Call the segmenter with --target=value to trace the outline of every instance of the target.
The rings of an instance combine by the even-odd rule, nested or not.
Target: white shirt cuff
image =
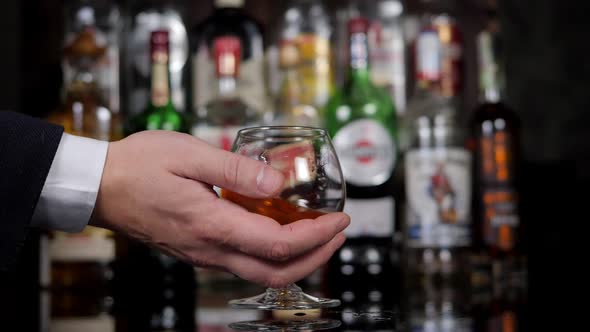
[[[108,142],[101,141],[70,135],[64,133],[62,137],[33,215],[31,226],[51,230],[70,232],[80,232],[87,226],[96,202],[108,149]]]

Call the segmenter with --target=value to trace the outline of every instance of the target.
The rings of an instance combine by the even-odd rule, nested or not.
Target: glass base
[[[235,308],[267,310],[286,310],[309,309],[313,309],[335,307],[340,305],[340,301],[335,299],[328,299],[315,297],[304,293],[298,286],[292,284],[282,289],[267,289],[265,293],[260,295],[248,298],[233,300],[229,301],[229,305]]]
[[[325,319],[319,319],[308,321],[303,320],[299,321],[295,320],[291,321],[254,321],[238,322],[229,324],[229,327],[235,330],[242,331],[312,331],[332,329],[340,326],[341,322],[337,320]]]

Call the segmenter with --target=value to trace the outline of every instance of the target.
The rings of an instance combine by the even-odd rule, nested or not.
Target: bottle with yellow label
[[[293,75],[292,69],[296,69],[301,85],[299,95],[300,104],[312,106],[317,110],[323,109],[333,91],[333,73],[331,47],[331,40],[332,30],[330,20],[325,8],[320,2],[307,0],[299,0],[289,2],[280,23],[280,35],[279,64],[284,81],[283,87]],[[288,55],[296,54],[296,61]],[[282,88],[281,93],[286,92]]]

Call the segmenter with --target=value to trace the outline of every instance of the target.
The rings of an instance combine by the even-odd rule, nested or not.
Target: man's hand
[[[196,266],[221,268],[253,282],[271,287],[279,287],[303,278],[325,263],[345,239],[343,232],[350,222],[348,215],[340,213],[328,214],[314,220],[303,220],[283,226],[272,219],[252,213],[228,201],[218,198],[211,185],[215,185],[254,198],[272,197],[280,192],[283,182],[283,175],[269,166],[251,159],[214,148],[191,136],[172,132],[154,131],[138,133],[118,142],[110,143],[105,167],[91,224],[120,232]]]

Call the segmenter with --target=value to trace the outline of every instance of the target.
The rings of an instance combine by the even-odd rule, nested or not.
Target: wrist
[[[102,176],[99,187],[95,205],[90,218],[89,225],[104,228],[111,229],[113,228],[108,219],[106,206],[108,205],[107,200],[109,194],[108,193],[112,191],[112,175],[113,153],[115,142],[110,142],[108,145],[107,153]]]

